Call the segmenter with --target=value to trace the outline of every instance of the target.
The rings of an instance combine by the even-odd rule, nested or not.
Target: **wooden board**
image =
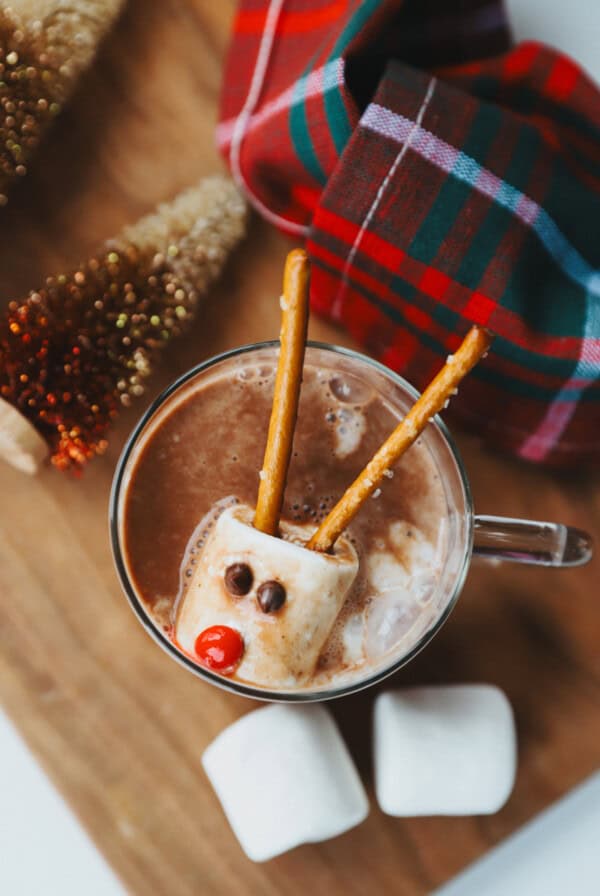
[[[109,551],[106,517],[112,471],[125,438],[144,403],[120,419],[107,456],[93,464],[80,482],[49,471],[30,481],[3,467],[0,471],[0,700],[113,867],[134,895],[300,894],[304,892],[426,894],[600,765],[600,644],[598,561],[583,570],[561,573],[514,567],[474,567],[456,611],[434,643],[390,684],[475,681],[493,682],[505,689],[516,711],[521,760],[514,794],[504,811],[489,818],[396,820],[382,816],[374,802],[367,822],[348,834],[319,846],[304,847],[262,866],[250,864],[240,850],[200,767],[200,752],[223,727],[254,705],[198,682],[164,655],[139,627],[120,592]],[[0,217],[0,287],[4,301],[42,283],[43,276],[77,260],[93,245],[197,177],[220,168],[212,137],[221,66],[234,0],[164,0],[160,3],[131,0],[119,25],[46,144],[34,172],[25,179]],[[191,335],[170,355],[153,381],[150,397],[190,365],[221,349],[277,334],[281,263],[289,244],[255,219],[252,232]],[[600,534],[600,484],[597,476],[546,474],[483,452],[472,438],[458,437],[471,475],[478,511],[564,520]],[[373,696],[371,691],[332,706],[372,793],[368,728]],[[312,336],[349,344],[346,337],[313,320]]]

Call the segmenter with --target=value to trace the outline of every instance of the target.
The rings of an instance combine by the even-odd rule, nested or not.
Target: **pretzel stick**
[[[284,274],[283,293],[281,300],[282,314],[282,324],[280,336],[280,351],[266,448],[261,473],[254,523],[256,528],[270,535],[277,535],[279,520],[293,440],[301,384],[308,320],[309,276],[308,256],[304,250],[296,249],[287,255]]]
[[[491,333],[474,325],[454,355],[449,356],[447,362],[403,419],[323,521],[307,544],[308,548],[322,552],[330,551],[337,539],[350,523],[361,507],[378,486],[391,467],[420,435],[435,414],[441,410],[454,392],[460,382],[487,351],[492,341]]]

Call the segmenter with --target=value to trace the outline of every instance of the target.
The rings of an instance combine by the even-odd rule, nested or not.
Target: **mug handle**
[[[483,515],[474,515],[474,536],[473,555],[493,560],[563,568],[583,565],[591,559],[593,551],[593,542],[591,536],[583,531],[563,524]]]

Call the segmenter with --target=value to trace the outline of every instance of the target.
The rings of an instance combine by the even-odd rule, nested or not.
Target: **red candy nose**
[[[224,673],[231,673],[240,661],[244,650],[244,643],[241,634],[236,630],[228,626],[216,625],[203,630],[197,637],[195,643],[195,653],[202,664],[210,669]]]

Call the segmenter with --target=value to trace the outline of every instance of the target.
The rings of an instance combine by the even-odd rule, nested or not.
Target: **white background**
[[[570,55],[584,67],[596,80],[600,82],[600,0],[504,0],[516,40],[532,39],[539,40],[560,49]]]

